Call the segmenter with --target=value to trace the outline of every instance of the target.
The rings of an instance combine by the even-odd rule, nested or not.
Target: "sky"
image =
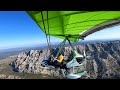
[[[25,11],[0,11],[0,50],[10,48],[24,47],[31,46],[46,44],[46,38],[44,32],[41,30],[40,29],[37,25],[28,15]],[[85,38],[85,40],[89,40],[106,39],[119,39],[120,37],[120,26],[116,26],[114,27],[105,29],[94,33]],[[63,40],[53,37],[51,37],[51,43],[60,42]]]

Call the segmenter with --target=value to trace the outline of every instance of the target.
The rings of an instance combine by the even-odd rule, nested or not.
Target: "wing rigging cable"
[[[47,52],[49,50],[51,46],[50,45],[50,34],[48,38],[47,35],[48,37],[45,26],[44,19],[42,12],[41,10],[41,13],[43,24],[45,32],[46,38],[47,39],[48,47]],[[47,18],[48,30],[48,35],[49,33],[49,28],[48,15],[48,10],[47,12]]]
[[[48,10],[47,13],[47,18],[48,30],[48,34],[50,34],[49,30],[49,26],[48,15]],[[51,49],[50,39],[50,35],[48,35],[49,37],[49,49]]]

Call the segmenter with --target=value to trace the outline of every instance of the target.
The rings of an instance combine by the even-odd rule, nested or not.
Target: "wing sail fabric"
[[[119,20],[120,18],[120,11],[48,11],[49,12],[45,11],[42,11],[42,14],[41,13],[41,11],[27,11],[27,12],[29,15],[36,23],[41,29],[42,30],[45,32],[46,29],[46,34],[51,34],[49,35],[64,39],[66,35],[71,35],[70,40],[71,41],[76,41],[80,38],[82,38],[78,35],[80,34],[80,35],[85,37],[92,33],[96,31],[98,31],[102,28],[99,27],[103,27],[104,23],[108,22],[111,22],[115,20]],[[45,25],[45,31],[44,29],[43,20]],[[48,24],[49,26],[49,32],[48,29]],[[47,14],[48,16],[48,18],[47,19]],[[107,24],[111,25],[109,23]],[[42,17],[43,14],[43,19]]]

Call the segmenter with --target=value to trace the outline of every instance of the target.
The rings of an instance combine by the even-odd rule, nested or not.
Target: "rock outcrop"
[[[17,60],[16,60],[10,64],[13,66],[13,70],[18,72],[29,73],[41,74],[45,74],[55,76],[62,78],[64,77],[64,76],[63,72],[64,74],[66,70],[65,70],[58,68],[53,70],[53,69],[46,68],[42,67],[40,63],[41,63],[41,62],[47,55],[47,50],[37,51],[39,50],[32,50],[26,53],[27,52],[24,52],[20,53],[18,56]],[[48,52],[49,54],[49,51]]]
[[[100,43],[86,44],[85,45],[86,54],[91,57],[88,59],[87,60],[86,68],[88,71],[88,77],[92,79],[106,79],[108,78],[113,79],[120,78],[120,41],[116,41],[112,42],[104,42]],[[50,51],[49,50],[47,54],[47,50],[32,50],[28,52],[23,52],[19,54],[17,59],[12,63],[10,64],[12,65],[14,70],[18,72],[30,73],[45,74],[51,75],[53,76],[64,77],[64,74],[68,74],[69,72],[70,71],[57,68],[59,69],[53,69],[43,68],[40,64],[43,59],[48,55]],[[71,47],[69,46],[63,48],[62,53],[64,53],[64,59],[66,60],[70,59],[73,53],[73,51]],[[78,52],[82,54],[84,49],[84,46],[82,45],[75,45],[74,47]],[[54,55],[57,51],[55,47],[52,51],[55,53],[53,53]],[[87,77],[82,77],[85,78]]]

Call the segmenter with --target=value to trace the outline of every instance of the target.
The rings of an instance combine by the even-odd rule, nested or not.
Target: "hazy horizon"
[[[23,46],[19,47],[21,46],[17,47],[8,48],[0,49],[0,50],[5,51],[3,50],[14,49],[20,49],[29,48],[42,47],[40,48],[48,46],[47,44],[39,44],[41,45],[37,44],[35,45],[27,46]],[[109,41],[113,41],[120,40],[119,38],[117,39],[118,38],[114,39],[102,39],[92,40],[88,40],[78,41],[84,43],[84,42],[87,43],[87,42],[89,43],[92,42],[90,43],[95,42],[99,42],[103,41],[104,42]],[[53,43],[50,45],[57,45],[62,42],[57,42],[53,44]],[[73,43],[74,43],[74,42],[73,41]],[[76,43],[76,42],[75,41],[75,43]]]

